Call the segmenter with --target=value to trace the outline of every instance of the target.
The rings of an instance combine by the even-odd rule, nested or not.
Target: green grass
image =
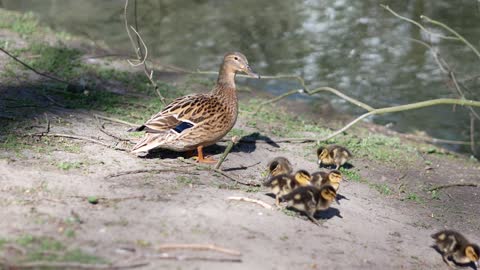
[[[361,177],[358,173],[358,172],[352,170],[348,170],[342,167],[341,166],[340,170],[342,174],[347,180],[355,182],[366,182],[366,180]]]
[[[63,242],[54,238],[41,236],[37,236],[26,234],[14,239],[0,239],[0,250],[5,244],[12,243],[18,244],[23,247],[26,252],[25,254],[20,254],[15,258],[10,258],[20,262],[42,261],[53,262],[61,262],[94,263],[106,263],[107,261],[97,256],[85,253],[79,249],[74,249],[70,250]],[[67,237],[71,237],[68,234]]]
[[[424,201],[419,195],[413,192],[409,192],[411,193],[408,193],[404,199],[412,201],[419,203],[423,203]]]
[[[8,11],[4,10],[0,10],[0,16],[3,18],[0,21],[0,28],[6,28],[18,33],[22,36],[26,36],[30,35],[34,33],[38,30],[38,19],[34,16],[32,12],[23,13],[23,14]]]
[[[372,183],[368,185],[372,187],[376,190],[381,194],[386,196],[394,194],[391,188],[386,184],[385,183],[381,184],[376,183]]]
[[[66,171],[73,169],[77,169],[82,167],[83,163],[81,162],[60,162],[55,166],[60,169]]]

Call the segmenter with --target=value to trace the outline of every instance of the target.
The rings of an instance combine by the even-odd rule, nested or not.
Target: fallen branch
[[[242,255],[240,252],[233,250],[221,247],[211,244],[164,244],[156,247],[156,249],[160,251],[167,250],[173,250],[182,249],[195,250],[206,251],[204,250],[210,251],[214,251],[230,255],[236,256],[240,256]]]
[[[227,146],[224,152],[218,161],[214,168],[217,169],[219,169],[221,165],[224,161],[227,156],[230,152],[234,145],[235,144],[239,141],[237,136],[233,136],[230,141],[229,141]]]
[[[106,120],[113,122],[122,124],[127,125],[133,127],[137,127],[138,125],[129,122],[114,118],[110,117],[103,116],[98,114],[94,114],[93,113],[94,117]]]
[[[150,255],[144,256],[145,257],[151,259],[176,260],[179,261],[206,261],[225,262],[242,262],[242,258],[218,258],[212,257],[194,256],[176,255],[172,255],[164,253],[160,254]]]
[[[328,140],[342,133],[347,130],[361,120],[369,116],[390,113],[417,109],[427,107],[438,105],[447,104],[454,104],[464,106],[469,106],[480,107],[480,101],[467,100],[442,98],[440,99],[436,99],[414,103],[409,104],[390,107],[375,109],[358,117],[352,121],[342,128],[323,138],[316,140],[319,142]]]
[[[248,198],[244,197],[228,197],[227,200],[231,200],[242,201],[254,203],[260,205],[265,208],[268,209],[272,209],[272,207],[271,205],[259,200],[255,199]]]
[[[89,264],[70,262],[57,262],[39,261],[35,261],[37,262],[32,262],[17,264],[5,262],[0,262],[0,266],[4,265],[5,269],[36,269],[45,268],[68,269],[74,269],[97,270],[106,269],[110,270],[121,269],[126,269],[142,267],[151,264],[148,262],[141,262],[129,264],[122,265],[106,264]]]
[[[472,183],[457,183],[455,184],[448,184],[436,186],[429,189],[428,191],[435,191],[446,188],[461,186],[465,186],[478,187],[479,185],[480,184]]]
[[[71,84],[67,81],[55,77],[39,71],[27,64],[10,53],[4,49],[0,47],[0,51],[1,51],[22,65],[26,68],[32,71],[38,75],[48,78],[48,79],[52,80],[68,85],[70,85]]]
[[[25,134],[21,136],[28,137],[55,137],[68,138],[72,139],[85,141],[104,146],[111,149],[122,151],[128,151],[128,149],[122,148],[108,144],[98,140],[91,138],[80,136],[70,134],[52,133],[46,133],[48,134],[40,133],[32,134]]]
[[[121,176],[133,174],[150,173],[154,173],[171,172],[187,174],[191,174],[196,175],[197,173],[190,171],[175,169],[138,169],[140,170],[125,171],[112,174],[105,176],[105,178],[113,178]]]
[[[260,184],[256,183],[244,182],[234,177],[233,177],[221,170],[210,167],[209,166],[201,165],[193,161],[188,160],[181,157],[180,157],[176,159],[187,164],[195,165],[197,169],[205,171],[212,171],[218,173],[227,178],[239,184],[247,186],[252,186],[257,187],[261,186]]]

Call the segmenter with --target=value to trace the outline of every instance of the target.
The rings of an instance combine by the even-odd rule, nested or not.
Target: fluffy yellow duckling
[[[431,236],[436,242],[435,244],[436,246],[442,254],[444,262],[451,267],[454,267],[454,263],[448,259],[453,259],[454,262],[460,264],[467,264],[473,262],[478,268],[478,262],[480,254],[480,249],[478,245],[469,242],[464,236],[457,232],[452,230],[443,230],[431,235]]]
[[[324,185],[330,185],[335,188],[335,191],[338,192],[341,181],[342,182],[343,178],[342,173],[338,170],[332,170],[328,172],[322,172],[324,171],[312,173],[311,182],[314,186],[320,187]]]
[[[271,188],[271,192],[275,195],[276,201],[276,205],[279,206],[280,204],[280,197],[290,192],[296,188],[302,186],[306,186],[310,185],[310,180],[311,176],[307,171],[303,170],[298,170],[295,174],[291,175],[283,174],[272,177],[265,182],[264,185]]]
[[[315,186],[305,186],[294,189],[293,191],[281,197],[281,201],[286,201],[292,207],[300,211],[304,212],[311,221],[317,225],[320,225],[314,217],[316,211],[324,210],[329,208],[332,202],[336,197],[336,192],[334,188],[330,185],[325,185],[319,188]]]
[[[272,177],[277,176],[282,174],[286,174],[288,175],[292,173],[293,169],[293,168],[290,162],[287,158],[283,157],[276,157],[268,163],[267,168],[268,172],[267,179],[269,179]]]
[[[317,152],[318,162],[319,165],[335,165],[337,170],[349,160],[352,156],[351,152],[349,150],[342,146],[336,145],[329,145],[327,146],[318,148]]]

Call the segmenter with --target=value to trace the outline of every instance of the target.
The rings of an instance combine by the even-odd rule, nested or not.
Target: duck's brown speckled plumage
[[[247,60],[243,54],[235,52],[226,54],[222,63],[216,85],[211,92],[203,94],[193,94],[178,98],[165,107],[162,111],[155,115],[143,125],[133,130],[136,131],[145,131],[145,136],[132,150],[133,153],[147,152],[152,149],[157,148],[167,149],[175,151],[185,151],[192,150],[196,148],[214,144],[230,131],[237,119],[238,109],[238,102],[235,84],[235,74],[240,71],[255,76],[248,65]]]

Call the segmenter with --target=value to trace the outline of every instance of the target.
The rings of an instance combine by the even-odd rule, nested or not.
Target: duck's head
[[[336,192],[334,188],[330,185],[324,185],[326,186],[322,186],[320,190],[320,194],[323,200],[330,203],[336,198]]]
[[[330,181],[330,182],[335,183],[339,183],[343,180],[342,173],[338,170],[333,170],[329,172],[328,177]]]
[[[287,158],[282,157],[278,157],[274,159],[268,164],[269,177],[270,176],[276,176],[282,174],[290,174],[292,171],[292,166],[290,162]]]
[[[311,175],[305,170],[298,170],[294,175],[295,179],[300,185],[301,186],[305,186],[310,184],[311,179]]]
[[[230,72],[237,73],[239,72],[244,73],[252,77],[256,78],[260,78],[260,76],[253,72],[251,68],[248,63],[248,61],[245,56],[241,53],[237,52],[231,52],[226,54],[225,54],[223,62],[223,68]]]
[[[319,147],[317,151],[318,163],[320,166],[324,160],[329,158],[329,152],[327,148],[325,147]]]
[[[477,266],[478,266],[478,264],[480,253],[480,249],[478,245],[474,244],[470,244],[466,246],[465,250],[465,254],[467,258]]]

